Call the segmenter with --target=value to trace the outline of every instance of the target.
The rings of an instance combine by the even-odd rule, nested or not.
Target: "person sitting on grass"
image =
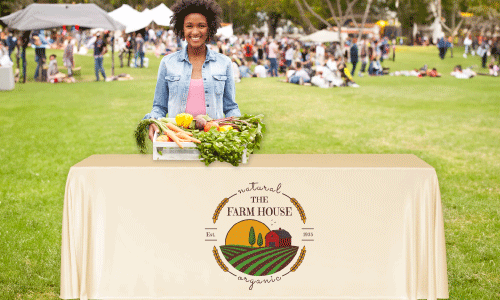
[[[489,65],[489,75],[491,76],[495,76],[495,77],[499,75],[500,67],[492,61]]]
[[[492,58],[490,63],[488,66],[488,73],[477,73],[477,75],[486,76],[491,76],[496,77],[499,75],[500,67],[499,65],[495,64],[495,60]]]
[[[341,76],[344,80],[344,86],[349,86],[357,88],[360,86],[354,82],[350,72],[348,68],[346,66],[344,62],[340,62],[342,63],[339,63],[338,68],[341,74]]]
[[[338,71],[337,66],[337,62],[334,57],[333,55],[327,53],[325,57],[327,59],[326,63],[326,67],[328,67],[331,72],[336,73]]]
[[[280,80],[283,82],[289,83],[289,80],[295,73],[296,72],[295,63],[292,63],[292,64],[285,74],[286,79]]]
[[[303,69],[302,64],[301,62],[297,62],[296,65],[296,71],[291,76],[288,81],[290,83],[292,83],[302,85],[305,83],[310,83],[310,77],[307,72]]]
[[[62,82],[62,81],[66,76],[67,75],[59,72],[57,63],[56,56],[57,55],[53,54],[48,58],[50,59],[48,68],[47,73],[47,82],[53,83]]]
[[[251,71],[247,65],[248,64],[244,59],[239,67],[240,76],[243,78],[247,78],[252,77],[252,75]]]
[[[56,56],[55,54],[51,54],[49,58],[49,66],[47,72],[47,81],[52,83],[57,82],[57,79],[55,77],[55,76],[58,72],[58,68],[57,63]]]
[[[311,83],[313,86],[317,86],[321,88],[328,88],[330,87],[330,83],[327,81],[325,76],[324,75],[323,70],[324,69],[320,68],[311,79]]]
[[[373,56],[370,63],[369,67],[368,72],[370,76],[378,76],[383,75],[383,69],[377,56]]]
[[[316,68],[316,75],[311,79],[311,83],[314,85],[320,86],[320,82],[318,79],[314,79],[314,77],[319,76],[325,80],[328,87],[339,87],[343,85],[344,83],[343,79],[340,76],[340,74],[336,74],[339,72],[338,71],[334,73],[325,65],[324,66],[318,65]],[[315,82],[317,83],[319,84],[315,84]]]
[[[254,77],[266,78],[267,76],[267,71],[264,65],[263,65],[261,60],[258,60],[257,65],[254,70]]]

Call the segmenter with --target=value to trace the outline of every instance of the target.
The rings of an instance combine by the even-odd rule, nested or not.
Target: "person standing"
[[[443,35],[438,41],[439,57],[443,60],[444,60],[447,48],[446,49],[447,43]]]
[[[392,48],[393,58],[393,62],[395,62],[396,50],[396,39],[393,39],[392,42]]]
[[[118,56],[120,60],[120,68],[123,68],[123,58],[125,54],[126,53],[128,52],[125,41],[125,31],[122,31],[122,32],[117,41],[117,45],[118,51],[119,52]]]
[[[40,74],[43,69],[43,63],[44,65],[46,59],[45,50],[45,44],[46,44],[43,32],[41,30],[39,34],[34,36],[35,52],[35,61],[37,64],[36,71],[35,69],[34,79],[37,80]]]
[[[500,51],[498,38],[494,38],[496,39],[492,41],[491,50],[490,52],[493,59],[498,62],[500,55]]]
[[[244,53],[245,59],[247,62],[251,62],[252,61],[253,53],[254,55],[253,45],[250,40],[247,40],[246,44],[244,46]]]
[[[361,44],[361,49],[360,54],[362,63],[360,72],[359,72],[358,76],[361,77],[363,76],[363,73],[365,73],[367,64],[368,64],[369,58],[368,48],[367,41],[365,40],[363,40]]]
[[[152,28],[151,27],[148,31],[148,39],[149,39],[148,41],[154,45],[155,43],[156,45],[156,34],[154,29]]]
[[[99,73],[100,71],[102,75],[105,82],[106,80],[106,75],[103,66],[103,57],[107,50],[103,41],[101,33],[97,33],[97,39],[94,44],[94,49],[95,69],[96,81],[99,81]]]
[[[352,66],[351,76],[354,76],[357,63],[358,63],[358,51],[357,40],[358,39],[354,38],[350,50],[350,57],[352,65]]]
[[[127,37],[126,47],[128,55],[127,66],[130,67],[131,63],[131,57],[133,56],[135,41],[130,34]]]
[[[463,56],[465,58],[467,58],[467,54],[469,53],[469,48],[471,47],[472,43],[471,35],[469,33],[465,38],[463,43],[465,47],[465,50]]]
[[[24,31],[21,37],[21,52],[20,56],[22,65],[22,83],[25,83],[26,81],[26,67],[27,63],[26,58],[26,49],[28,46],[30,39],[30,31]]]
[[[450,36],[448,37],[447,48],[450,48],[450,57],[453,58],[453,40],[452,36]]]
[[[17,43],[17,38],[13,36],[13,35],[12,31],[9,30],[7,39],[6,39],[8,50],[8,55],[10,60],[13,61],[11,57],[12,52],[13,52],[16,47]]]
[[[272,38],[269,47],[268,58],[270,62],[270,67],[271,77],[277,77],[278,75],[277,55],[279,49],[278,46]]]
[[[216,0],[179,0],[170,8],[174,14],[171,20],[171,25],[177,36],[183,38],[187,45],[178,51],[163,57],[159,67],[153,105],[151,112],[145,115],[144,119],[165,117],[167,113],[172,118],[181,113],[188,113],[192,115],[207,115],[214,119],[219,119],[224,117],[241,116],[238,105],[235,101],[235,86],[231,59],[210,49],[207,44],[215,38],[216,31],[220,26],[222,10]],[[153,140],[154,132],[160,131],[157,126],[153,124],[149,127],[149,138]]]
[[[287,68],[290,68],[291,65],[293,60],[295,51],[294,50],[293,45],[289,44],[291,45],[287,45],[285,53],[285,63]]]
[[[487,39],[483,39],[480,47],[481,49],[481,51],[478,50],[478,52],[481,56],[482,60],[482,68],[486,68],[486,65],[488,54],[490,47],[489,41]]]
[[[136,50],[135,65],[136,69],[138,67],[137,60],[140,59],[141,63],[140,62],[140,67],[143,68],[144,52],[144,44],[145,42],[140,33],[138,33],[136,40]]]
[[[322,43],[319,43],[316,47],[316,65],[322,65],[324,64],[325,54],[325,48]]]
[[[68,77],[72,78],[72,70],[74,67],[74,61],[73,54],[75,42],[75,39],[70,38],[68,43],[64,51],[63,58],[63,65],[67,68],[68,72]]]

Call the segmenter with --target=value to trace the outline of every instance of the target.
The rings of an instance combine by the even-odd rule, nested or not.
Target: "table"
[[[64,202],[61,261],[61,299],[316,299],[425,299],[448,298],[448,285],[443,221],[439,186],[435,169],[414,155],[251,155],[248,164],[236,167],[223,163],[214,163],[208,167],[197,161],[153,161],[150,155],[94,155],[71,167],[67,180]]]
[[[14,80],[13,70],[12,66],[7,67],[5,66],[0,66],[0,90],[13,90],[15,85]]]

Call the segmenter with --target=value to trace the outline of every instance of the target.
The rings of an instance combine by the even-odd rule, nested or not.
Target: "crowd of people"
[[[500,57],[500,38],[494,37],[489,38],[481,35],[475,36],[468,34],[463,39],[464,50],[463,57],[466,58],[477,55],[481,60],[481,65],[483,69],[488,67],[488,74],[478,73],[478,75],[485,75],[498,76]],[[448,49],[450,50],[450,57],[453,58],[453,42],[451,36],[447,38],[443,35],[438,41],[437,46],[439,50],[439,56],[441,59],[445,59]],[[454,72],[459,69],[457,65]],[[473,76],[469,76],[468,78],[475,77]]]
[[[233,72],[236,83],[247,77],[271,77],[284,76],[289,83],[312,85],[323,87],[358,86],[353,79],[356,75],[360,77],[367,75],[371,76],[394,75],[439,77],[437,71],[417,69],[410,71],[397,71],[390,74],[388,69],[383,67],[383,61],[389,59],[396,60],[396,40],[391,41],[386,37],[357,40],[355,37],[347,39],[342,46],[338,43],[320,43],[302,42],[296,39],[285,37],[274,39],[269,37],[241,35],[219,40],[208,44],[210,48],[231,58],[233,63]],[[91,34],[87,31],[82,31],[77,26],[69,29],[63,28],[58,31],[35,31],[31,34],[15,35],[7,30],[2,31],[2,56],[7,55],[25,75],[26,65],[20,62],[25,55],[24,49],[28,44],[35,48],[35,61],[37,65],[34,76],[36,81],[41,74],[44,80],[51,81],[53,75],[41,70],[46,62],[45,48],[64,49],[62,63],[67,70],[66,81],[74,82],[73,73],[75,66],[74,53],[84,54],[93,50],[95,66],[95,78],[98,82],[102,77],[104,81],[108,80],[103,65],[104,55],[108,52],[109,45],[114,44],[119,60],[119,67],[148,67],[148,60],[145,56],[146,52],[153,53],[159,58],[179,50],[185,45],[185,41],[176,36],[172,30],[148,27],[138,32],[126,34],[125,32],[113,36],[107,31]],[[482,68],[489,68],[489,75],[497,76],[499,71],[500,40],[468,35],[463,42],[465,46],[464,56],[477,55],[481,56]],[[453,42],[443,36],[437,43],[440,58],[444,59],[448,51],[453,55]],[[12,55],[17,49],[13,60]]]
[[[366,74],[375,76],[388,74],[388,70],[383,68],[381,63],[385,59],[389,59],[391,50],[390,44],[387,38],[379,39],[365,39],[358,42],[356,38],[349,38],[343,46],[338,43],[307,43],[285,37],[278,39],[243,36],[238,38],[221,41],[212,46],[218,51],[232,58],[235,80],[238,81],[245,77],[265,77],[286,76],[286,82],[297,84],[309,84],[321,87],[358,86],[352,78],[356,75],[356,66],[361,62],[361,68],[357,74],[360,78]],[[392,59],[395,60],[395,48],[392,48]],[[252,65],[255,66],[254,71],[250,71]]]

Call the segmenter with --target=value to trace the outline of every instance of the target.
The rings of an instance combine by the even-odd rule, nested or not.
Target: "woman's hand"
[[[157,132],[159,132],[159,129],[157,125],[153,123],[149,127],[149,138],[152,142],[154,138],[154,133]]]

